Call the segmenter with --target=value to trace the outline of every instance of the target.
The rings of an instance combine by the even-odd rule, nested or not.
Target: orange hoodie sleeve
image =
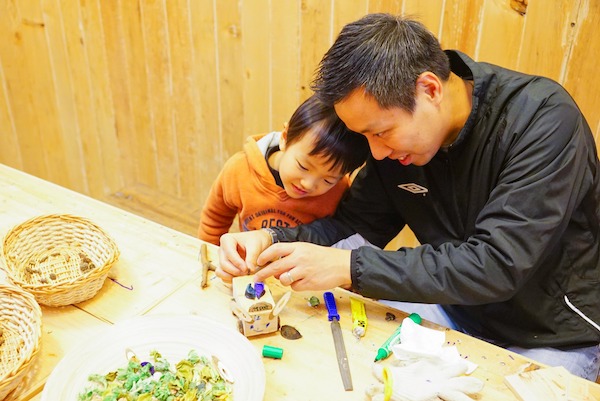
[[[235,156],[225,164],[223,169],[213,184],[207,199],[202,209],[198,231],[198,238],[219,246],[220,236],[228,232],[230,227],[239,211],[237,206],[231,204],[228,200],[224,188],[231,187],[226,184],[228,174],[232,173],[235,168],[234,164],[236,158]]]

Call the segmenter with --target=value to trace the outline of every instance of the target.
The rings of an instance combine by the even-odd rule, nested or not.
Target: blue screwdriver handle
[[[335,319],[339,321],[340,317],[337,311],[336,301],[332,292],[325,292],[323,296],[324,296],[325,305],[326,305],[328,312],[328,320],[331,321]]]

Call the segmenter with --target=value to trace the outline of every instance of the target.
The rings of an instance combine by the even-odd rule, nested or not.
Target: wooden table
[[[211,273],[208,288],[200,289],[201,272],[198,257],[201,241],[127,212],[0,164],[0,236],[4,235],[12,227],[30,218],[44,214],[65,213],[87,217],[102,227],[114,238],[122,254],[99,293],[94,298],[80,304],[57,308],[42,307],[43,325],[40,354],[28,376],[7,399],[11,401],[40,400],[44,384],[53,368],[78,340],[93,335],[98,329],[132,317],[145,314],[178,313],[204,316],[237,328],[237,320],[230,311],[231,290]],[[293,326],[304,336],[298,340],[285,340],[278,332],[249,339],[260,355],[263,345],[271,345],[285,349],[282,360],[263,358],[267,381],[264,400],[365,400],[365,388],[376,381],[371,374],[372,362],[378,348],[407,314],[341,289],[334,289],[355,390],[344,392],[338,368],[325,305],[311,308],[307,299],[314,295],[322,299],[322,292],[293,292],[289,302],[280,315],[281,323]],[[473,374],[486,383],[477,400],[513,400],[517,399],[504,383],[504,376],[517,373],[536,362],[463,334],[425,322],[425,326],[445,330],[448,343],[456,345],[462,356],[479,365]],[[366,335],[359,340],[352,335],[349,295],[358,297],[366,303],[368,326]],[[287,290],[272,278],[268,283],[276,301]],[[216,263],[216,247],[211,245],[209,255]],[[391,312],[397,317],[396,321],[386,321],[386,312]]]

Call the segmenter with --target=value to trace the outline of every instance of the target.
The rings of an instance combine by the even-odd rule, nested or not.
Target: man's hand
[[[220,239],[219,258],[220,262],[215,274],[225,282],[230,283],[233,277],[245,275],[249,274],[257,270],[257,265],[256,261],[259,254],[271,244],[271,236],[266,230],[256,230],[244,232],[223,234]]]
[[[257,266],[266,266],[255,273],[255,281],[263,281],[270,276],[278,278],[283,285],[290,286],[296,291],[313,290],[325,290],[340,286],[347,287],[351,285],[350,262],[352,251],[320,246],[308,243],[298,242],[294,243],[278,243],[269,247],[261,253],[256,260]],[[246,260],[252,259],[247,257]]]

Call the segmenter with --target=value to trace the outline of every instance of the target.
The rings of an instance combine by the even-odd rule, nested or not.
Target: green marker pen
[[[391,353],[391,347],[400,341],[400,336],[402,324],[401,323],[394,332],[384,343],[378,350],[377,355],[374,362],[387,358]],[[407,317],[417,324],[421,324],[422,318],[416,313],[412,313]]]

